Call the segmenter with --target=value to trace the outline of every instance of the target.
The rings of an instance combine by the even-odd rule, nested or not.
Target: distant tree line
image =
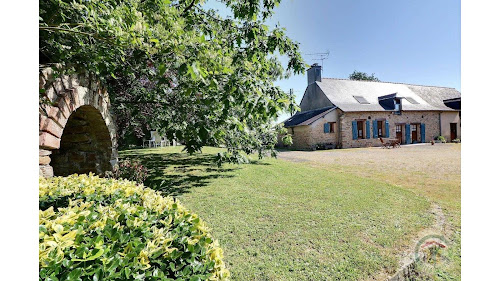
[[[377,77],[376,78],[373,72],[371,75],[369,75],[364,72],[360,72],[355,70],[352,74],[349,75],[349,79],[352,80],[371,81],[380,81]]]

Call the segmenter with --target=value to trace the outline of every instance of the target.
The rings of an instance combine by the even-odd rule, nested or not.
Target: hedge
[[[206,225],[197,215],[190,212],[171,197],[164,197],[158,192],[130,181],[101,178],[91,174],[39,179],[39,280],[228,280],[229,274],[223,261],[223,251],[212,238]]]

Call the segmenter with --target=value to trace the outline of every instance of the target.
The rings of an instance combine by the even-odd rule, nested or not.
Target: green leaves
[[[66,280],[71,281],[83,280],[80,277],[82,273],[82,269],[81,268],[77,268],[70,272],[71,273],[67,276]]]
[[[188,280],[192,278],[205,280],[214,275],[217,280],[225,280],[230,276],[222,260],[222,252],[213,241],[203,221],[196,215],[191,213],[170,197],[162,197],[160,193],[128,181],[99,178],[92,175],[86,175],[40,179],[39,202],[59,202],[53,198],[65,197],[70,199],[66,205],[40,211],[39,244],[40,280],[167,280],[166,276],[176,279]],[[61,247],[61,235],[68,235],[74,232],[80,232],[78,236],[72,236],[71,247]]]
[[[291,107],[283,101],[288,96],[272,83],[292,73],[304,72],[304,65],[297,43],[287,37],[282,28],[271,28],[263,24],[280,0],[222,0],[233,12],[233,18],[223,19],[215,10],[198,7],[204,2],[178,2],[147,0],[104,1],[95,0],[71,2],[42,0],[40,4],[40,43],[41,63],[61,63],[63,73],[72,67],[77,72],[88,72],[96,75],[108,91],[118,127],[119,145],[142,144],[142,139],[149,139],[149,131],[156,128],[169,140],[182,140],[188,152],[199,151],[204,145],[225,146],[231,154],[236,150],[248,152],[271,150],[278,139],[272,124],[280,113]],[[275,55],[277,51],[289,58],[287,65],[283,67]],[[240,123],[233,127],[235,118]],[[235,156],[227,159],[239,159]]]
[[[374,81],[381,81],[376,77],[374,75],[374,73],[371,74],[373,75],[368,75],[368,74],[363,72],[359,72],[355,70],[352,74],[349,75],[349,79],[352,80],[357,80]]]
[[[95,248],[97,249],[93,249],[90,256],[86,258],[85,259],[86,254],[84,254],[84,259],[77,259],[75,258],[71,260],[73,261],[89,261],[97,259],[99,257],[105,253],[104,249],[99,249]]]
[[[159,75],[162,76],[164,75],[167,69],[167,67],[165,63],[160,63],[159,68],[158,66]]]
[[[192,75],[191,76],[191,79],[196,80],[200,78],[200,71],[199,71],[197,62],[193,62],[193,64],[186,67],[188,68],[187,70],[188,74]]]

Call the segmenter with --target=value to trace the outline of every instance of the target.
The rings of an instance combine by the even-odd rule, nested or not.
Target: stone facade
[[[76,75],[56,77],[51,68],[45,68],[40,71],[39,80],[39,88],[45,97],[45,102],[40,102],[39,111],[39,176],[50,177],[54,175],[65,175],[73,173],[83,173],[92,172],[100,174],[109,169],[118,161],[116,128],[110,110],[110,104],[108,94],[95,78],[88,75]]]
[[[298,149],[314,149],[323,144],[336,144],[337,148],[348,148],[378,146],[383,146],[379,138],[400,139],[401,144],[429,142],[436,137],[442,135],[449,141],[453,138],[461,138],[460,94],[457,90],[445,87],[427,86],[388,82],[356,81],[345,79],[321,78],[321,66],[315,64],[307,71],[308,85],[300,104],[301,111],[284,122],[294,142],[291,148]],[[330,133],[325,125],[329,122],[335,122],[335,133]],[[325,116],[320,116],[324,109],[336,108]],[[374,138],[374,128],[377,124],[376,136]],[[356,130],[355,126],[359,126],[362,130]],[[324,148],[331,148],[335,145],[329,145]],[[451,100],[455,103],[446,102]]]
[[[312,140],[311,135],[311,127],[309,126],[296,126],[298,127],[291,128],[287,128],[289,134],[293,135],[292,136],[293,143],[289,146],[291,149],[298,150],[312,150],[313,148]]]
[[[460,138],[460,126],[458,112],[453,112],[445,113],[437,111],[403,111],[401,115],[395,114],[392,112],[344,112],[337,109],[316,120],[312,124],[287,128],[288,133],[292,135],[293,143],[289,148],[300,150],[315,150],[318,145],[327,144],[333,144],[338,148],[347,148],[370,147],[383,146],[378,137],[373,138],[373,120],[379,120],[384,122],[384,133],[385,131],[385,121],[389,121],[389,138],[393,139],[396,138],[396,125],[401,124],[402,144],[406,144],[406,124],[417,124],[417,143],[429,142],[439,135],[445,135],[447,131],[441,132],[442,127],[447,126],[449,139],[449,123],[458,120],[458,138]],[[353,139],[352,130],[352,121],[364,120],[365,128],[366,133],[366,120],[370,121],[370,138],[358,139]],[[328,122],[335,122],[335,133],[325,133],[323,125]],[[420,124],[425,124],[425,140],[421,140],[421,131]],[[384,134],[383,139],[387,138]]]
[[[423,142],[430,142],[435,137],[440,135],[440,121],[439,112],[427,111],[403,111],[401,115],[394,114],[391,112],[345,112],[339,116],[341,129],[341,147],[344,148],[363,147],[374,146],[381,146],[381,141],[377,138],[373,139],[373,127],[370,126],[370,139],[360,139],[354,140],[352,132],[352,121],[359,120],[369,120],[371,125],[373,120],[387,120],[389,123],[389,138],[396,138],[396,124],[410,124],[414,123],[418,124],[425,123],[425,139]],[[402,126],[403,144],[405,141],[405,126]],[[418,141],[421,142],[420,135],[420,130],[417,135]]]
[[[331,144],[335,147],[339,144],[339,133],[338,112],[339,111],[335,110],[328,113],[324,116],[316,120],[310,125],[298,126],[292,128],[288,128],[288,133],[292,135],[293,143],[289,148],[300,150],[315,150],[318,145]],[[329,122],[335,122],[334,132],[326,133],[324,131],[324,124]]]

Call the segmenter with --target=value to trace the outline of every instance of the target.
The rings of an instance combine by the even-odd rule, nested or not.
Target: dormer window
[[[402,108],[401,103],[401,99],[399,98],[394,98],[394,103],[395,107],[394,112],[395,110],[395,114],[401,114],[401,110]]]
[[[393,112],[396,112],[396,114],[400,114],[401,108],[401,97],[397,97],[397,92],[392,94],[381,96],[378,97],[379,104],[386,110],[389,110]]]

